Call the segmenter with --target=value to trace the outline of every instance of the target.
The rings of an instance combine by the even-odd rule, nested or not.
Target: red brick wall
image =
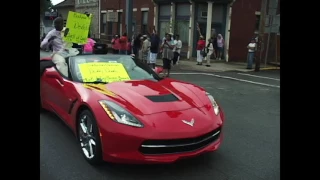
[[[133,12],[133,17],[136,21],[136,27],[141,27],[142,21],[142,15],[141,8],[149,8],[148,24],[150,28],[151,27],[153,26],[154,10],[154,5],[152,1],[150,0],[134,0],[133,3],[133,8],[137,8],[137,12]],[[126,31],[125,23],[126,11],[126,1],[124,0],[101,0],[101,10],[113,10],[115,11],[121,9],[123,10],[122,15],[122,32]],[[113,30],[112,34],[119,33],[118,26],[119,28],[119,23],[113,23]],[[105,36],[101,36],[102,39],[106,38]],[[142,29],[138,30],[141,31],[141,30]]]
[[[250,41],[250,39],[254,36],[256,16],[254,11],[260,11],[261,7],[261,0],[236,0],[232,8],[232,12],[230,32],[229,61],[238,62],[246,62],[247,52],[247,45]]]

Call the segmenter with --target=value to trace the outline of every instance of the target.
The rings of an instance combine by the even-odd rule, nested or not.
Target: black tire
[[[100,135],[96,120],[95,119],[92,113],[88,110],[83,110],[78,117],[79,117],[77,120],[77,138],[81,152],[83,156],[89,164],[94,165],[99,165],[103,162],[102,157],[102,152]],[[84,152],[81,143],[82,145],[81,136],[82,138],[81,131],[81,126],[82,120],[85,116],[86,118],[85,122],[86,121],[90,120],[92,124],[92,134],[91,138],[94,139],[95,143],[94,155],[92,158],[88,158],[85,154]]]

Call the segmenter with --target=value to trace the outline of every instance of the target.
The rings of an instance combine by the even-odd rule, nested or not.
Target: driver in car
[[[57,17],[54,21],[54,29],[49,32],[46,36],[41,43],[40,48],[45,48],[51,44],[52,46],[53,51],[52,58],[53,63],[56,64],[57,69],[65,76],[67,77],[68,75],[68,66],[67,66],[65,58],[68,54],[68,49],[66,49],[67,43],[63,41],[63,33],[65,37],[68,33],[68,29],[64,29],[64,23],[63,18],[59,17]]]

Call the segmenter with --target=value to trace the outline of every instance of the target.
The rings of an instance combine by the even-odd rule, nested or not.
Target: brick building
[[[65,24],[68,16],[69,11],[75,11],[75,0],[66,0],[64,1],[63,1],[55,5],[53,8],[57,10],[58,14],[58,16],[62,17],[64,20],[65,22]]]
[[[83,13],[87,12],[93,15],[92,16],[90,31],[92,37],[94,38],[98,38],[99,36],[99,21],[100,15],[99,11],[100,7],[99,8],[100,2],[100,0],[75,0],[75,11],[81,13]],[[113,2],[116,2],[118,0],[113,0]]]
[[[100,19],[100,29],[101,39],[107,41],[111,41],[112,35],[117,34],[123,34],[126,28],[125,23],[125,18],[126,0],[101,0]],[[154,3],[150,0],[134,0],[133,17],[133,23],[132,27],[135,34],[140,33],[147,33],[148,28],[152,27],[154,23]],[[110,22],[110,18],[112,15],[112,20],[117,22]]]
[[[195,48],[199,36],[196,28],[198,23],[202,33],[208,40],[213,32],[222,34],[225,40],[224,56],[226,61],[235,61],[246,62],[247,50],[246,46],[257,30],[259,22],[261,5],[261,0],[199,0],[195,1],[185,0],[133,0],[133,34],[142,33],[147,33],[147,30],[155,26],[162,38],[165,32],[171,32],[179,34],[183,43],[182,56],[189,58],[197,56]],[[113,34],[121,34],[126,30],[125,19],[125,0],[100,0],[100,17],[99,32],[101,40],[109,43]],[[279,0],[272,0],[277,2]]]

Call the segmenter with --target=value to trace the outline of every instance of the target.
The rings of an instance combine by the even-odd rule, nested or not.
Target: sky
[[[51,0],[52,4],[55,5],[65,0]]]

